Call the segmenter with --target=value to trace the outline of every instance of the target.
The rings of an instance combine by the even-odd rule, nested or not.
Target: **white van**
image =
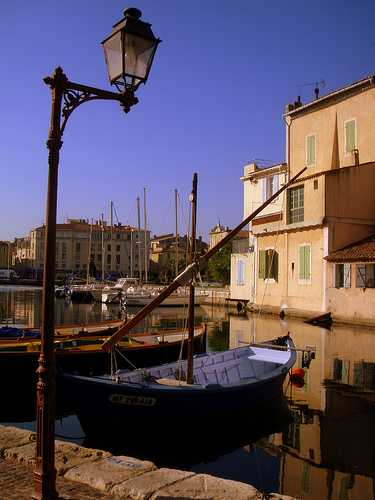
[[[1,270],[0,268],[0,279],[20,278],[19,277],[13,270]]]

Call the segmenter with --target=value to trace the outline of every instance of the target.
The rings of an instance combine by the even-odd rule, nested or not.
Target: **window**
[[[120,245],[116,245],[116,252],[120,252]]]
[[[76,243],[76,252],[80,252],[80,247],[81,249],[80,244],[80,243]]]
[[[259,250],[259,278],[262,279],[268,279],[268,278],[277,280],[278,274],[278,256],[277,252],[273,249],[268,249],[264,250]]]
[[[310,284],[310,278],[311,274],[310,270],[311,266],[311,258],[310,260],[311,253],[311,249],[310,245],[303,244],[299,246],[299,284]]]
[[[66,252],[66,242],[63,242],[62,245],[62,252]]]
[[[333,287],[338,288],[340,287],[349,288],[351,287],[351,264],[333,264]]]
[[[356,287],[363,288],[374,288],[374,277],[375,273],[374,270],[375,264],[356,264]]]
[[[289,194],[289,212],[290,224],[304,221],[304,185],[303,185],[290,189]]]
[[[244,260],[242,259],[238,260],[237,259],[237,264],[236,283],[238,285],[244,285]]]
[[[263,179],[263,202],[264,202],[274,194],[278,189],[278,175],[272,175],[274,176],[270,176]]]
[[[312,166],[316,165],[316,134],[314,133],[315,134],[311,134],[306,137],[306,165],[308,166]]]
[[[345,154],[348,155],[355,149],[356,149],[356,119],[351,119],[345,122]]]

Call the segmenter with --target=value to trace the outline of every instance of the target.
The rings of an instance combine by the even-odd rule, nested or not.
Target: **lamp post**
[[[58,498],[56,487],[56,472],[54,459],[55,389],[54,328],[54,295],[55,273],[57,193],[59,154],[62,144],[62,137],[69,115],[82,103],[99,99],[118,101],[126,114],[138,101],[134,94],[140,84],[146,82],[159,40],[154,37],[149,24],[140,20],[141,11],[132,8],[124,10],[124,19],[115,25],[109,37],[102,42],[104,50],[110,83],[116,86],[118,93],[111,92],[74,83],[69,81],[59,66],[52,76],[43,80],[50,86],[52,98],[51,125],[47,143],[49,172],[48,176],[43,284],[41,341],[41,349],[38,368],[36,430],[36,467],[34,471],[34,492],[31,497],[36,500],[54,500]]]

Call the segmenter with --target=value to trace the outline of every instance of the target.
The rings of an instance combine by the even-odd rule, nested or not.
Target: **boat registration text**
[[[117,394],[114,394],[110,395],[109,400],[114,403],[117,403],[129,405],[150,406],[156,405],[155,404],[157,399],[153,398],[146,398],[133,396],[121,395]]]

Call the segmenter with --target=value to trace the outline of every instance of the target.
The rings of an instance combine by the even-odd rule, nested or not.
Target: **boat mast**
[[[142,249],[141,240],[140,220],[140,199],[141,198],[137,197],[137,205],[138,225],[138,242],[137,240],[138,248],[138,257],[139,271],[139,275],[140,283],[142,280],[142,268],[141,249]]]
[[[194,279],[192,279],[189,284],[189,312],[188,335],[188,343],[187,366],[187,384],[194,384],[193,375],[193,367],[194,345],[194,308],[195,292]],[[190,196],[190,200],[192,204],[192,218],[191,241],[191,257],[190,262],[193,266],[196,256],[196,214],[197,192],[197,173],[194,173],[192,191]]]
[[[111,200],[111,270],[115,270],[116,268],[116,266],[114,264],[114,250],[113,231],[113,203]]]
[[[242,229],[261,212],[263,211],[266,206],[275,199],[287,188],[308,168],[304,167],[301,171],[296,174],[290,181],[285,183],[282,187],[252,213],[247,217],[215,245],[196,261],[188,266],[172,283],[165,288],[148,304],[142,309],[130,320],[122,327],[102,344],[102,349],[108,353],[114,347],[116,343],[126,335],[172,293],[178,288],[187,284],[196,277],[199,272],[207,266],[207,261],[215,254]]]
[[[102,216],[101,220],[102,232],[102,282],[104,282],[104,271],[105,255],[104,236],[104,216],[105,215],[101,214]]]
[[[179,276],[178,275],[178,230],[177,211],[177,191],[175,188],[175,245],[176,249],[175,256],[175,277]]]
[[[146,223],[146,195],[145,188],[143,188],[144,196],[144,249],[145,253],[144,257],[145,261],[145,281],[147,284],[147,278],[148,280],[147,273],[147,242]]]

